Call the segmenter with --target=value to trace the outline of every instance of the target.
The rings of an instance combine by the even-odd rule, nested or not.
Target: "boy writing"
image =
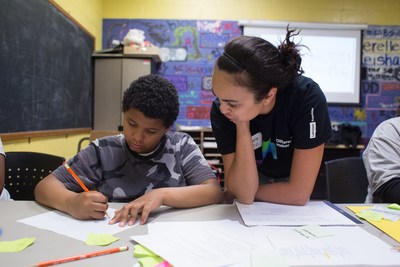
[[[124,114],[123,134],[101,138],[94,141],[86,148],[69,160],[68,164],[91,191],[85,193],[67,170],[62,166],[39,182],[35,189],[35,195],[36,201],[47,206],[63,211],[78,219],[103,219],[108,207],[107,201],[118,202],[129,202],[116,212],[114,217],[110,220],[110,224],[119,223],[120,226],[133,225],[140,215],[140,224],[145,223],[151,211],[163,205],[178,208],[187,208],[218,203],[222,202],[222,192],[214,174],[198,147],[191,137],[185,133],[169,132],[179,113],[179,99],[174,85],[162,77],[155,75],[147,75],[135,80],[125,92],[122,103],[122,110]]]

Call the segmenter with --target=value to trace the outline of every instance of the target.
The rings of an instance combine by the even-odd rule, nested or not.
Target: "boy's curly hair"
[[[179,113],[179,98],[175,87],[171,82],[166,79],[154,74],[151,74],[140,77],[131,83],[129,87],[125,90],[122,103],[122,112],[125,112],[131,108],[135,108],[141,112],[147,117],[155,119],[162,119],[164,127],[168,128],[173,125]]]

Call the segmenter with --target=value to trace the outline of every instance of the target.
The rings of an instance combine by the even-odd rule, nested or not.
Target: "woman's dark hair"
[[[154,74],[150,74],[139,78],[131,83],[128,89],[125,90],[122,103],[122,112],[125,112],[131,108],[135,108],[141,112],[147,117],[155,119],[162,119],[164,127],[168,128],[173,125],[179,113],[179,98],[175,86],[166,79]]]
[[[277,87],[278,91],[285,89],[289,84],[293,83],[297,76],[304,73],[301,67],[301,57],[299,53],[299,44],[295,44],[292,40],[294,36],[298,35],[300,31],[290,30],[288,25],[286,37],[277,48],[269,42],[259,37],[239,36],[233,39],[226,44],[223,55],[220,56],[217,61],[217,67],[221,70],[225,71],[230,74],[235,74],[235,80],[238,85],[247,87],[254,94],[257,101],[261,101],[268,93],[272,87]]]

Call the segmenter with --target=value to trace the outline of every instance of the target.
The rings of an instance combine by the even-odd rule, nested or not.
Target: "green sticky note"
[[[333,235],[329,230],[328,228],[319,226],[320,225],[306,225],[306,226],[294,228],[293,230],[297,232],[307,238],[319,238]]]
[[[400,205],[395,203],[391,204],[388,206],[389,209],[400,210]]]
[[[139,244],[138,244],[134,246],[134,255],[138,260],[142,267],[152,267],[163,262],[165,260],[145,247]]]
[[[110,244],[120,239],[109,234],[97,234],[89,233],[88,235],[85,243],[88,245],[92,245],[105,246]]]
[[[155,257],[144,257],[138,258],[138,262],[144,267],[153,267],[163,262],[165,260],[158,256],[153,256]]]
[[[150,256],[150,257],[154,256],[158,256],[150,250],[143,246],[139,244],[138,244],[134,246],[134,256],[138,258],[142,257],[146,257]]]
[[[19,252],[25,249],[29,246],[35,242],[35,237],[30,237],[32,238],[22,238],[17,240],[11,241],[0,241],[0,252]]]
[[[357,216],[363,219],[371,221],[382,221],[383,217],[381,214],[370,210],[364,210],[356,214]]]

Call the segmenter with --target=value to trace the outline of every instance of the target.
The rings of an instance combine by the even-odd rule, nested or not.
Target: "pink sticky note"
[[[155,267],[173,267],[166,261],[164,261],[154,266]]]

